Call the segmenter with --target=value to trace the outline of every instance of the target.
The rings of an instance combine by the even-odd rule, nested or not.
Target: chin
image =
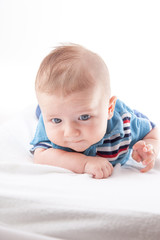
[[[67,146],[77,152],[84,152],[88,147],[89,149],[90,145],[87,145],[83,146],[85,145],[74,146],[73,144],[69,146]]]
[[[68,147],[77,152],[83,152],[88,148],[75,147]]]
[[[84,148],[82,149],[78,149],[74,151],[81,153],[82,153],[88,148]]]

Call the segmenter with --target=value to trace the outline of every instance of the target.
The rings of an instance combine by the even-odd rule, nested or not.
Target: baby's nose
[[[70,124],[66,124],[65,127],[64,133],[64,137],[70,138],[77,137],[80,135],[80,131],[78,127],[75,123],[68,123]]]

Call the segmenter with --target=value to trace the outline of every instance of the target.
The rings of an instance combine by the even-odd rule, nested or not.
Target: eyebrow
[[[93,112],[97,109],[95,105],[94,107],[87,108],[83,108],[78,111],[77,112],[77,113],[86,112],[86,113],[89,112]],[[76,110],[75,111],[76,113]]]
[[[82,109],[78,111],[73,112],[78,115],[81,114],[79,115],[86,114],[87,114],[95,112],[97,110],[94,108],[88,108],[86,109]],[[56,112],[58,113],[54,112],[56,113],[49,113],[48,112],[47,117],[51,118],[52,117],[59,116],[63,115],[63,112]]]

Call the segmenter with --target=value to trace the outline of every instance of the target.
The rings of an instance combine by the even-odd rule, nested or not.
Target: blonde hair
[[[106,86],[110,94],[110,86],[109,75],[107,67],[103,60],[95,53],[92,52],[79,45],[73,44],[69,44],[71,45],[66,45],[60,46],[54,49],[50,54],[45,57],[40,66],[37,74],[35,84],[36,92],[52,94],[60,92],[65,95],[69,94],[73,92],[80,91],[92,86],[96,83],[100,81],[103,86],[103,90]]]

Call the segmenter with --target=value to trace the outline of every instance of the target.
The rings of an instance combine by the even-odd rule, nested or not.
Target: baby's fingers
[[[142,140],[139,141],[133,145],[133,150],[135,150],[135,151],[139,149],[140,148],[144,148],[146,145],[144,141]]]
[[[150,144],[148,144],[144,146],[143,151],[146,152],[152,152],[153,148],[154,147]]]
[[[132,157],[135,161],[140,162],[142,161],[142,159],[140,155],[139,156],[138,152],[133,150],[132,155]]]
[[[153,154],[151,154],[151,151],[148,155],[148,157],[145,157],[147,158],[143,160],[142,163],[144,165],[146,165],[146,167],[142,169],[141,168],[141,172],[146,172],[153,168],[155,163],[155,158]]]
[[[147,172],[148,171],[154,167],[154,161],[153,160],[150,162],[149,163],[146,167],[141,169],[140,171],[143,173]]]
[[[103,170],[101,169],[95,169],[93,172],[93,178],[100,179],[102,179],[104,174],[103,175]]]
[[[108,163],[103,169],[103,178],[107,178],[108,177],[112,174],[113,170],[113,168],[112,164]]]

